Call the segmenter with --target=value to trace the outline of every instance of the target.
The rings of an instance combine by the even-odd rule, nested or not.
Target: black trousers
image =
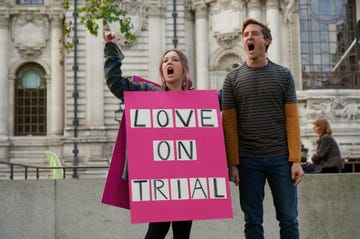
[[[321,173],[338,173],[340,172],[338,168],[336,167],[329,167],[325,168],[321,168],[320,174]]]
[[[146,234],[145,239],[164,239],[169,231],[170,225],[172,225],[173,235],[173,239],[188,239],[190,238],[190,234],[192,223],[192,221],[177,221],[173,222],[159,222],[149,223],[149,225],[148,230]]]

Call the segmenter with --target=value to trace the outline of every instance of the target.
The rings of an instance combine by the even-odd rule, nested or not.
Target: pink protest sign
[[[123,208],[128,209],[130,208],[129,199],[129,195],[128,180],[125,178],[123,176],[126,169],[126,143],[125,122],[125,118],[123,114],[114,148],[110,165],[106,181],[102,198],[102,203],[114,206]],[[150,81],[137,76],[134,76],[132,80],[135,82],[145,82],[159,87],[161,86]]]
[[[131,219],[132,223],[227,218],[233,218],[231,203],[230,191],[227,173],[226,157],[221,119],[217,94],[216,90],[188,91],[125,92],[125,99],[126,105],[125,109],[129,180],[129,188]]]
[[[126,158],[126,151],[125,122],[125,118],[123,114],[115,145],[113,150],[113,154],[106,181],[105,185],[102,199],[102,203],[123,208],[128,209],[130,208],[129,199],[129,195],[128,180],[122,178],[123,171],[125,166]]]

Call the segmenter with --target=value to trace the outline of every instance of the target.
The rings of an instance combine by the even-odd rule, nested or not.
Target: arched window
[[[46,135],[46,87],[45,72],[43,68],[37,64],[30,63],[21,67],[16,74],[15,91],[15,106],[14,133],[16,136],[33,135]]]
[[[303,89],[328,88],[336,88],[349,89],[360,88],[359,57],[359,45],[356,41],[356,15],[355,0],[299,0],[299,7],[301,38],[302,75],[303,79]]]

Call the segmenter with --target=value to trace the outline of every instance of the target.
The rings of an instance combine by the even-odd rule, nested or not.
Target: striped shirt
[[[265,157],[283,155],[288,153],[284,106],[285,104],[297,102],[295,84],[293,77],[289,69],[274,63],[269,60],[266,66],[259,68],[250,68],[246,63],[230,72],[226,77],[223,85],[222,94],[222,110],[236,108],[238,120],[239,152],[240,157]]]

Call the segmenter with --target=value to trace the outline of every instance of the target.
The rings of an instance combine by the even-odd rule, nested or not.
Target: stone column
[[[155,2],[157,3],[152,2],[148,7],[148,43],[149,67],[148,74],[149,80],[162,84],[159,80],[159,67],[160,59],[165,49],[166,44],[165,33],[165,9],[166,11],[165,4],[161,1]]]
[[[189,0],[185,5],[185,41],[186,41],[185,45],[188,46],[184,50],[185,53],[188,59],[190,74],[192,77],[194,81],[195,79],[196,66],[195,59],[195,41],[194,37],[195,35],[194,18],[192,13],[191,12],[191,3]],[[193,86],[195,86],[195,82],[193,82]]]
[[[295,79],[296,85],[296,90],[302,90],[303,86],[302,85],[301,48],[301,42],[297,39],[301,39],[300,32],[300,22],[298,14],[298,5],[297,1],[290,0],[282,7],[283,17],[282,21],[283,23],[283,27],[282,29],[283,33],[282,49],[288,49],[286,53],[282,57],[282,61],[284,65],[290,68]]]
[[[104,126],[104,81],[103,58],[103,47],[104,49],[103,39],[101,33],[104,32],[100,23],[99,33],[100,33],[98,37],[92,36],[86,29],[86,63],[85,69],[86,78],[85,76],[86,92],[86,102],[84,102],[86,109],[86,127],[91,128],[96,128]]]
[[[8,134],[8,113],[9,115],[8,106],[9,102],[8,97],[9,99],[8,90],[8,62],[9,44],[8,40],[9,36],[8,25],[8,17],[6,13],[0,10],[0,113],[0,141],[7,140]]]
[[[59,41],[62,37],[62,19],[58,16],[53,16],[51,19],[51,35],[50,37],[51,41],[50,45],[51,49],[51,83],[50,94],[48,94],[50,97],[50,108],[49,106],[50,114],[47,115],[50,117],[50,121],[48,125],[48,131],[50,135],[60,135],[63,133],[64,123],[64,75],[63,58],[60,50],[62,46],[60,45]]]
[[[196,86],[195,88],[200,90],[203,89],[209,89],[210,85],[209,80],[209,45],[208,38],[209,40],[208,32],[209,34],[208,23],[208,9],[206,4],[202,2],[193,5],[195,12],[195,29],[196,33],[195,35],[196,43],[195,41],[196,57],[196,67],[197,65],[196,74]]]
[[[262,21],[261,12],[261,5],[260,0],[247,0],[248,15],[250,19],[251,18],[255,19],[259,21]]]
[[[281,44],[281,29],[280,14],[279,9],[278,0],[267,0],[266,5],[266,21],[271,31],[273,40],[268,50],[268,56],[270,60],[276,63],[280,64],[282,63],[281,54],[282,45]]]

